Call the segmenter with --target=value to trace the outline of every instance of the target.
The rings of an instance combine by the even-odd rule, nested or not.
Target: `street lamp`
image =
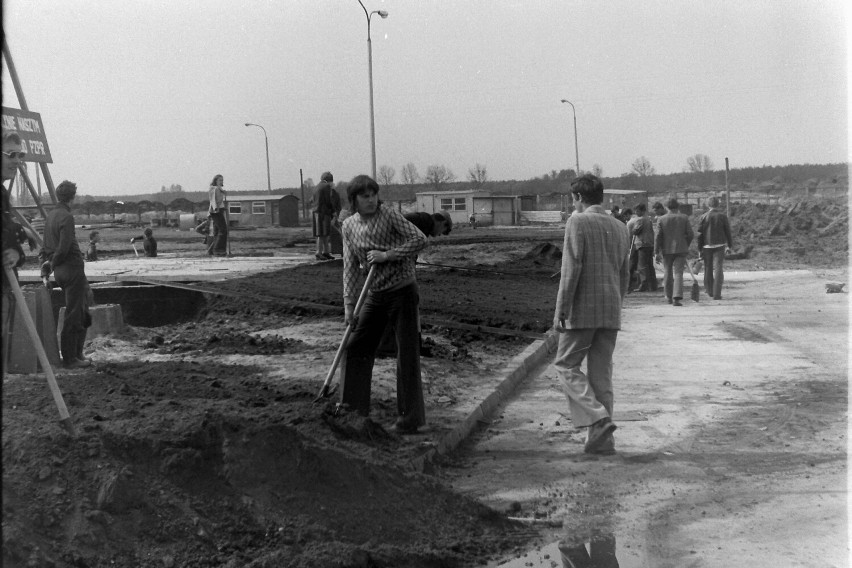
[[[371,137],[372,165],[372,176],[375,181],[377,179],[376,166],[376,155],[375,134],[374,113],[373,90],[372,63],[372,58],[371,37],[370,33],[371,27],[371,15],[378,14],[382,19],[387,18],[388,12],[383,10],[379,10],[368,12],[361,0],[358,1],[365,13],[367,20],[368,35],[367,39],[368,49],[368,62],[370,105]]]
[[[579,162],[578,154],[577,133],[576,113],[574,105],[569,101],[565,99],[562,99],[561,102],[571,105],[573,116],[574,125],[575,149],[576,170],[576,174],[579,178],[580,175]]]
[[[264,127],[258,124],[250,123],[245,123],[245,127],[252,126],[256,126],[262,129],[264,134],[266,147],[266,157],[267,169],[268,191],[270,195],[272,193],[271,188],[271,182],[269,162],[268,139],[267,134]]]

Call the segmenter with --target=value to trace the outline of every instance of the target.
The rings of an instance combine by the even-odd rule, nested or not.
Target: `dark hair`
[[[592,174],[585,174],[582,176],[574,179],[571,183],[571,193],[578,196],[579,200],[588,205],[594,205],[603,203],[604,189],[602,181],[596,176]]]
[[[666,208],[670,210],[678,210],[679,208],[679,203],[676,198],[672,197],[673,198],[669,198],[666,202]]]
[[[76,194],[77,190],[76,184],[70,181],[65,180],[56,187],[55,193],[59,201],[65,203],[70,202]]]
[[[635,210],[638,215],[641,215],[647,212],[647,207],[645,203],[640,203],[635,206]]]
[[[19,134],[15,131],[8,131],[3,134],[2,139],[2,143],[4,144],[8,142],[12,142],[16,144],[22,144],[22,140]]]
[[[216,185],[216,180],[221,177],[223,180],[223,175],[221,174],[216,174],[212,180],[210,184],[211,186]]]
[[[663,205],[660,201],[658,201],[653,204],[652,208],[655,212],[661,210],[661,209],[665,209]]]
[[[350,211],[353,213],[357,213],[357,204],[356,199],[357,195],[364,193],[371,190],[378,195],[380,189],[378,183],[369,176],[363,174],[354,177],[349,183],[347,187],[347,198],[350,205]],[[381,201],[379,201],[377,205],[381,206]]]
[[[90,239],[91,239],[94,237],[99,235],[99,231],[95,230],[92,230],[89,235]]]
[[[451,232],[452,228],[452,220],[449,214],[445,209],[440,211],[432,214],[432,217],[435,222],[444,222],[444,229],[442,233],[443,235],[447,235]]]
[[[714,208],[719,206],[719,198],[715,196],[711,196],[708,200],[707,203],[709,207]]]
[[[153,232],[151,228],[146,228],[144,231],[144,235],[149,236],[150,236],[154,233]]]
[[[627,208],[622,211],[622,216],[628,218],[633,215],[633,210],[629,208]]]

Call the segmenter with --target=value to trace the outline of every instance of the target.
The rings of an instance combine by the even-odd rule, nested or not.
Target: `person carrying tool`
[[[415,257],[426,245],[428,239],[397,211],[390,207],[384,207],[378,198],[379,186],[370,176],[360,175],[352,179],[347,189],[347,196],[352,214],[341,224],[344,249],[343,290],[346,323],[354,326],[348,345],[342,373],[341,405],[366,417],[370,411],[371,381],[376,352],[386,325],[390,322],[395,325],[397,345],[397,402],[398,418],[394,427],[401,433],[413,433],[425,423],[425,407],[422,390],[419,347],[418,310],[419,298],[415,270]],[[375,266],[375,274],[361,312],[356,316],[354,309],[358,295],[357,285],[364,266]]]
[[[452,229],[452,221],[447,211],[443,210],[431,214],[424,212],[416,212],[404,214],[405,219],[413,224],[428,237],[435,237],[443,235],[448,235]]]
[[[212,239],[208,247],[208,254],[218,256],[227,256],[227,244],[229,237],[229,232],[225,208],[225,191],[223,187],[223,175],[217,174],[213,179],[209,188],[209,207],[208,211],[209,217],[213,225],[213,232]]]
[[[144,235],[131,238],[130,242],[132,244],[138,241],[142,241],[145,254],[146,257],[157,257],[157,242],[153,235],[153,230],[149,227],[144,230]]]
[[[554,316],[554,328],[558,333],[558,345],[554,365],[569,403],[571,418],[575,428],[587,427],[587,439],[583,451],[592,454],[610,454],[615,452],[613,433],[616,427],[612,420],[613,411],[612,358],[621,321],[622,304],[629,284],[629,232],[625,224],[607,213],[602,205],[604,194],[603,184],[597,176],[586,174],[572,181],[571,190],[576,210],[566,222],[562,256],[561,275]],[[582,372],[581,365],[588,356],[587,373]]]
[[[664,270],[664,290],[668,303],[676,307],[682,306],[683,290],[683,274],[688,250],[694,236],[693,230],[687,216],[679,212],[679,203],[676,198],[669,198],[666,203],[667,213],[658,219],[658,231],[655,238],[655,255],[658,260],[662,259]]]
[[[85,263],[75,235],[74,218],[71,212],[71,206],[76,196],[77,188],[75,183],[65,180],[55,189],[58,203],[48,214],[45,224],[44,243],[41,259],[46,268],[45,272],[52,272],[57,284],[64,290],[66,309],[63,326],[60,338],[60,350],[65,368],[73,369],[90,366],[91,362],[83,353],[88,328],[91,324],[89,305],[91,292],[84,268]]]
[[[639,284],[635,291],[641,292],[648,291],[656,291],[658,287],[656,276],[653,264],[654,238],[654,228],[652,220],[647,215],[647,206],[643,203],[638,203],[635,208],[635,216],[627,222],[627,226],[634,241],[634,249],[636,253],[636,268]],[[631,260],[631,268],[634,266]]]
[[[726,253],[733,249],[733,243],[730,225],[727,215],[719,210],[719,198],[713,195],[708,201],[709,210],[701,216],[698,226],[697,237],[697,245],[704,263],[704,276],[705,292],[715,300],[722,300],[721,291],[724,279],[723,267]]]

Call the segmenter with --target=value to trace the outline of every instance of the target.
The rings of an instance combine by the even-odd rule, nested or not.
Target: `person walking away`
[[[142,241],[145,254],[146,257],[157,257],[157,241],[153,236],[153,232],[151,228],[146,228],[143,235],[131,238],[130,242],[134,243],[138,241]]]
[[[209,188],[209,207],[208,211],[209,217],[213,224],[213,235],[208,250],[208,255],[227,256],[227,244],[229,236],[229,231],[225,208],[225,191],[223,185],[223,175],[217,174],[213,179]]]
[[[360,175],[352,179],[347,189],[347,196],[352,214],[341,224],[344,249],[343,290],[346,323],[355,326],[347,347],[342,374],[341,402],[343,406],[364,416],[369,416],[372,372],[377,349],[386,325],[390,322],[395,326],[398,349],[397,358],[397,404],[398,418],[394,426],[399,433],[415,433],[426,421],[421,379],[418,324],[419,296],[415,271],[415,257],[426,245],[427,237],[391,207],[384,207],[378,197],[379,185],[370,176]],[[356,322],[353,311],[359,292],[357,285],[363,272],[362,266],[374,266],[376,271],[367,297]]]
[[[612,358],[621,321],[622,304],[629,285],[629,232],[625,224],[607,212],[603,206],[603,183],[597,176],[586,174],[572,181],[571,190],[575,211],[566,221],[562,256],[561,275],[554,316],[554,327],[558,334],[558,345],[554,365],[569,403],[572,422],[576,428],[587,427],[587,436],[584,451],[591,454],[611,454],[615,452],[613,410]],[[581,365],[587,357],[587,373],[582,372]]]
[[[48,272],[53,272],[56,282],[64,292],[66,309],[60,339],[60,349],[64,366],[71,369],[90,366],[91,362],[83,353],[88,328],[91,324],[91,316],[89,312],[89,299],[91,294],[84,268],[85,263],[75,235],[74,220],[71,209],[77,190],[76,184],[66,180],[56,188],[57,204],[48,214],[45,224],[44,243],[41,259],[48,264]]]
[[[683,272],[689,247],[694,237],[693,231],[687,216],[679,212],[679,203],[676,198],[669,198],[666,203],[667,213],[658,219],[658,232],[655,238],[655,256],[662,259],[664,270],[664,290],[668,303],[677,307],[682,306],[683,288]]]
[[[18,166],[22,163],[25,156],[20,136],[15,132],[4,132],[2,138],[2,161],[0,165],[2,172],[2,222],[2,261],[4,269],[2,276],[2,346],[3,374],[5,374],[8,357],[9,338],[14,320],[14,314],[17,307],[11,284],[7,279],[5,267],[11,268],[17,279],[17,269],[25,263],[26,259],[22,244],[28,239],[23,227],[15,221],[12,211],[10,192],[6,188],[5,183],[15,177],[18,171]]]
[[[315,209],[313,213],[313,234],[316,239],[316,252],[315,257],[319,260],[332,260],[330,242],[331,228],[333,221],[340,212],[340,206],[335,207],[334,190],[332,186],[333,182],[333,175],[329,172],[324,172],[321,177],[321,181],[315,192]],[[340,200],[338,195],[337,199],[338,205]]]
[[[97,230],[92,230],[89,235],[89,242],[87,251],[85,257],[85,261],[89,262],[98,260],[97,251],[97,244],[100,240],[99,233]]]
[[[700,217],[698,226],[697,243],[704,265],[704,278],[705,292],[715,300],[722,300],[721,292],[724,279],[723,267],[726,253],[733,249],[733,243],[730,225],[727,215],[719,210],[719,197],[713,196],[708,199],[709,210]]]
[[[642,292],[647,291],[656,291],[658,287],[655,270],[653,265],[654,247],[654,228],[652,220],[647,215],[647,207],[643,202],[635,206],[635,216],[627,223],[627,227],[630,232],[636,254],[636,270],[638,274],[639,285],[636,291]]]

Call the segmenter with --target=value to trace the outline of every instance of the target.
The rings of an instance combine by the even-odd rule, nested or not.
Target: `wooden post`
[[[303,178],[303,171],[300,167],[300,186],[301,190],[302,212],[302,216],[303,220],[307,219],[307,204],[305,200],[305,190]]]
[[[730,199],[729,178],[728,180],[729,172],[729,162],[728,157],[725,157],[725,176],[726,198],[726,214],[730,219]]]

